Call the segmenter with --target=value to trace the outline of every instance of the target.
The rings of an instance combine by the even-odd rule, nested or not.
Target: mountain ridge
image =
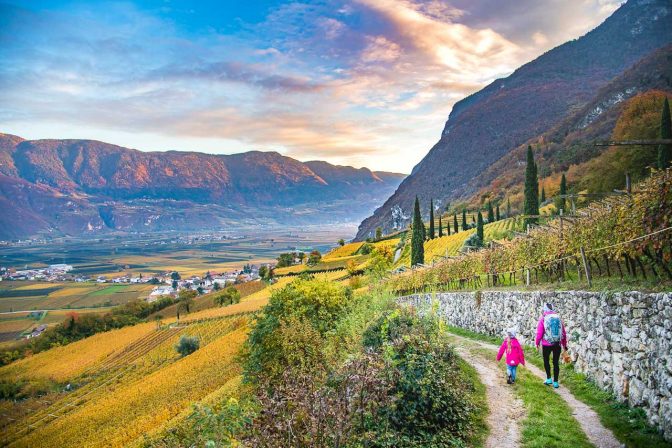
[[[473,193],[468,182],[515,148],[556,125],[568,115],[588,103],[598,90],[646,55],[671,42],[672,8],[667,0],[631,0],[624,4],[600,25],[585,35],[554,48],[519,68],[506,78],[498,79],[479,91],[456,103],[451,112],[439,140],[388,200],[361,224],[357,236],[360,240],[372,235],[380,225],[387,233],[400,225],[395,216],[410,216],[414,197],[418,196],[424,205],[434,199],[435,204],[463,200]],[[429,214],[425,206],[424,215]]]
[[[0,239],[23,237],[35,234],[35,228],[44,232],[75,234],[81,232],[114,230],[149,231],[158,226],[152,221],[146,226],[144,216],[173,215],[166,224],[175,218],[175,210],[161,212],[160,201],[185,201],[199,210],[208,205],[218,206],[190,224],[186,218],[175,229],[197,229],[204,221],[213,220],[211,228],[240,221],[251,222],[256,218],[275,223],[300,221],[297,207],[315,208],[311,219],[321,223],[362,218],[396,188],[405,175],[381,172],[380,176],[367,168],[359,169],[320,162],[304,163],[276,152],[252,151],[228,155],[207,154],[191,151],[145,152],[95,140],[59,139],[28,140],[9,134],[0,134],[0,199],[16,213],[7,213],[0,224]],[[31,225],[13,220],[13,215],[26,217],[26,213],[33,216]],[[361,202],[349,210],[345,201],[353,198]],[[274,209],[289,209],[282,212],[290,214],[281,218],[274,216]],[[55,211],[51,212],[40,204],[53,200]],[[328,208],[334,216],[320,216],[319,210]],[[65,215],[74,223],[62,225],[58,221],[66,222]],[[311,165],[325,176],[326,180],[311,169]],[[67,198],[64,206],[57,198]],[[22,227],[30,228],[23,233]]]

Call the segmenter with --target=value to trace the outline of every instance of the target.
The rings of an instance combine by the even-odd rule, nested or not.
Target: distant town
[[[176,297],[180,290],[194,290],[204,294],[232,285],[250,282],[261,278],[259,272],[262,267],[269,269],[274,265],[264,264],[247,264],[241,269],[236,269],[224,272],[216,272],[208,271],[202,277],[194,275],[183,279],[178,272],[171,271],[155,274],[127,274],[110,278],[101,275],[97,276],[77,275],[71,273],[75,267],[67,264],[53,264],[43,268],[27,268],[18,270],[13,268],[0,267],[0,280],[15,281],[73,282],[88,282],[122,284],[131,284],[148,283],[156,285],[145,300],[152,302],[163,296]]]

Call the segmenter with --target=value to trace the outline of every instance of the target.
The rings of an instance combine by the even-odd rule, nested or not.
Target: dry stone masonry
[[[672,293],[667,293],[559,291],[516,292],[508,291],[478,291],[411,295],[400,298],[400,302],[412,305],[420,309],[433,305],[449,324],[473,331],[496,336],[503,336],[505,329],[512,326],[517,327],[521,343],[533,346],[538,320],[545,302],[552,302],[565,323],[569,344],[569,351],[575,363],[575,368],[592,379],[601,387],[611,392],[622,401],[645,410],[650,422],[661,429],[668,440],[672,440]]]

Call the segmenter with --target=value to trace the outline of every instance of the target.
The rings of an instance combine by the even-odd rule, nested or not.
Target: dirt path
[[[465,347],[456,346],[455,348],[460,357],[475,368],[482,382],[485,386],[489,412],[487,419],[488,426],[490,430],[485,444],[485,448],[516,447],[520,446],[520,423],[525,417],[525,409],[520,400],[514,397],[511,387],[507,385],[502,377],[501,370],[494,362],[486,360],[482,357],[472,353]]]
[[[579,423],[583,431],[591,442],[598,448],[620,448],[624,445],[618,441],[610,430],[603,426],[597,414],[589,406],[575,398],[568,389],[561,387],[558,389],[552,389],[562,397],[572,410],[572,414]],[[463,343],[468,346],[470,344],[475,344],[488,349],[497,351],[498,347],[494,345],[483,342],[465,338],[452,334],[452,338]],[[535,366],[529,363],[521,368],[526,368],[536,376],[542,380],[546,379],[546,373]],[[465,350],[459,346],[456,348],[460,354]]]

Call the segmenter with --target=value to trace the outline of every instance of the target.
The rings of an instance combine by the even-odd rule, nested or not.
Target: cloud
[[[368,44],[362,53],[361,59],[365,62],[389,62],[397,60],[400,56],[402,52],[399,45],[389,40],[383,36],[367,36]]]
[[[116,3],[85,2],[35,9],[5,5],[0,12],[0,118],[6,131],[27,130],[26,138],[73,137],[100,138],[101,133],[113,143],[136,147],[133,134],[149,149],[198,149],[199,140],[211,151],[277,150],[305,160],[318,158],[377,169],[409,171],[435,142],[454,103],[558,43],[586,32],[614,9],[619,2],[606,0],[448,0],[314,0],[275,3],[258,21],[233,20],[222,25],[198,7],[184,17],[171,10],[150,10],[130,2]],[[198,25],[184,21],[200,14]],[[152,135],[158,136],[155,145],[149,145]],[[169,141],[171,148],[155,146]]]

